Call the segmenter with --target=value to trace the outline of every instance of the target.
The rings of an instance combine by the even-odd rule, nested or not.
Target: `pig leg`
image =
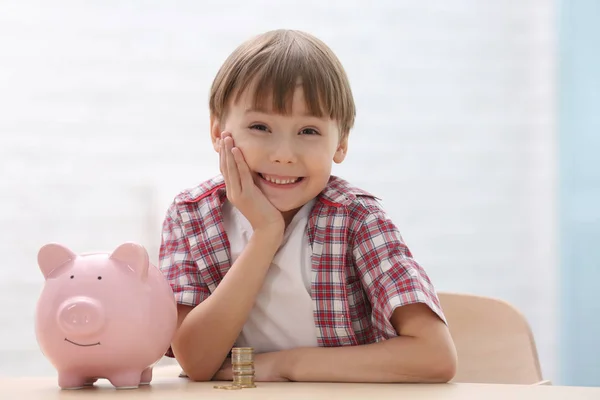
[[[151,382],[152,378],[152,367],[148,367],[142,372],[141,376],[141,380],[140,384],[143,385],[147,385]]]
[[[78,389],[82,389],[86,382],[86,377],[80,375],[76,373],[64,371],[58,371],[58,384],[61,389],[70,390]]]
[[[141,377],[141,372],[138,370],[122,370],[108,377],[108,380],[118,389],[131,389],[138,388],[140,383]]]

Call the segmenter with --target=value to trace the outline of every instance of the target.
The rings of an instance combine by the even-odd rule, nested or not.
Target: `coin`
[[[253,348],[251,347],[236,347],[232,348],[232,353],[238,353],[249,352],[253,352]]]
[[[242,384],[240,385],[236,385],[239,386],[241,388],[254,388],[258,387],[254,384]]]
[[[248,364],[253,363],[254,349],[250,347],[236,347],[232,349],[231,354],[231,358],[232,364]]]
[[[254,349],[251,347],[236,347],[232,349],[231,355],[231,359],[233,378],[233,386],[237,386],[239,388],[256,388],[254,381],[255,376],[254,361]]]
[[[215,389],[234,390],[238,390],[242,389],[242,387],[238,385],[215,385],[214,387]]]

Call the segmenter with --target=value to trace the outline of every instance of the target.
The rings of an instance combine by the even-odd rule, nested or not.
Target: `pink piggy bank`
[[[45,278],[45,283],[37,304],[35,322],[36,337],[42,352],[58,371],[58,385],[64,389],[76,389],[92,384],[99,378],[106,378],[117,388],[136,388],[151,381],[153,365],[162,357],[169,347],[177,326],[177,311],[175,299],[170,286],[158,268],[150,263],[146,249],[134,243],[124,243],[111,253],[77,254],[59,244],[48,244],[39,249],[38,264]]]

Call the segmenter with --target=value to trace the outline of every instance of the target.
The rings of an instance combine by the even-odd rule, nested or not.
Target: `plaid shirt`
[[[327,186],[319,195],[309,218],[307,232],[312,250],[312,290],[313,308],[319,346],[344,346],[372,343],[398,335],[389,320],[396,307],[419,302],[426,304],[446,323],[437,295],[425,271],[412,257],[397,228],[389,218],[375,197],[332,175]],[[178,195],[168,209],[163,227],[159,261],[159,267],[170,283],[178,303],[194,307],[209,297],[231,266],[228,238],[223,225],[222,206],[226,199],[225,185],[222,176],[218,176]],[[166,355],[173,357],[170,348]]]

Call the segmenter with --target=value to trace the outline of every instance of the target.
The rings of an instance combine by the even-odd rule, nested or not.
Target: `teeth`
[[[300,178],[288,179],[276,179],[271,177],[267,175],[262,175],[264,179],[270,182],[277,184],[283,185],[288,184],[295,183]]]

